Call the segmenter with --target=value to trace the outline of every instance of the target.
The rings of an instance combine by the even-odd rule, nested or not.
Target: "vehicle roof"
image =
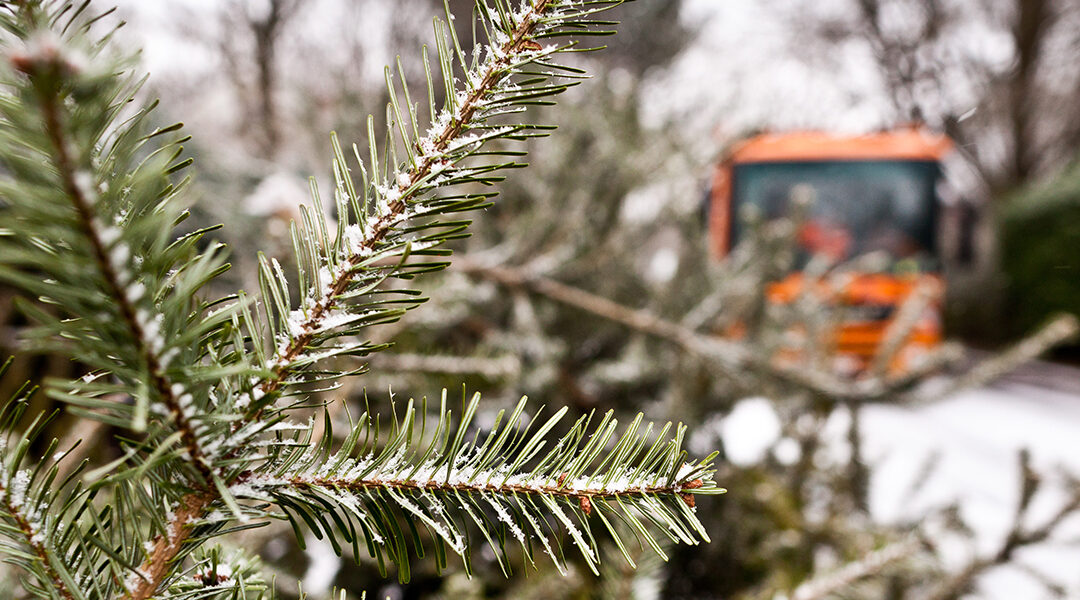
[[[938,161],[954,147],[953,142],[946,136],[917,128],[902,129],[861,135],[840,135],[817,131],[806,131],[782,133],[766,133],[749,138],[735,145],[728,158],[735,163],[816,161],[823,160],[913,160]]]

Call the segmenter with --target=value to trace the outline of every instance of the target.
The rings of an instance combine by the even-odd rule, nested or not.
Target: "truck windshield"
[[[732,242],[738,243],[745,227],[742,222],[749,207],[754,207],[762,218],[772,219],[787,215],[792,197],[800,188],[809,192],[812,202],[805,221],[797,235],[800,248],[805,254],[824,253],[838,260],[873,251],[886,251],[896,260],[916,259],[922,268],[933,268],[937,206],[936,185],[940,170],[936,162],[928,161],[816,161],[809,162],[755,163],[736,165],[734,169],[732,204]]]

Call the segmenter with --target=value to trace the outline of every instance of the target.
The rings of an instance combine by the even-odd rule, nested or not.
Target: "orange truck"
[[[768,133],[741,141],[722,157],[712,176],[708,216],[711,250],[716,257],[722,258],[743,238],[745,227],[739,216],[750,209],[766,220],[790,215],[792,198],[801,193],[811,197],[795,239],[803,258],[821,253],[837,261],[872,252],[886,252],[894,265],[888,273],[855,273],[836,289],[822,281],[810,283],[797,271],[766,288],[769,302],[784,304],[808,291],[827,295],[827,302],[845,307],[845,316],[828,340],[839,371],[855,374],[865,369],[878,353],[890,324],[897,318],[898,309],[916,289],[930,290],[925,309],[916,317],[910,333],[899,346],[890,368],[902,371],[941,341],[941,303],[943,288],[937,239],[941,204],[939,193],[943,159],[954,146],[947,137],[914,128],[854,136],[838,136],[820,132]]]

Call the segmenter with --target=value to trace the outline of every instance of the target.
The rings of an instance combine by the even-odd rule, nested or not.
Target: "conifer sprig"
[[[445,216],[485,207],[496,193],[472,191],[449,194],[447,189],[468,184],[490,185],[501,180],[500,170],[524,166],[514,161],[523,153],[489,146],[500,140],[518,140],[547,134],[547,127],[533,124],[495,125],[491,119],[517,113],[575,85],[584,72],[555,62],[556,55],[576,48],[576,43],[540,45],[545,42],[583,33],[602,34],[593,15],[621,3],[617,1],[538,0],[523,3],[514,11],[508,1],[477,2],[477,15],[488,44],[478,40],[469,61],[451,27],[436,19],[435,30],[445,105],[437,112],[434,103],[436,85],[428,71],[430,128],[421,136],[417,111],[402,73],[400,96],[389,68],[386,76],[391,98],[387,122],[388,139],[382,153],[375,151],[375,134],[369,118],[370,159],[365,165],[356,146],[353,150],[362,177],[358,191],[343,151],[334,137],[335,204],[339,218],[336,233],[328,230],[317,188],[312,210],[293,231],[303,301],[299,309],[291,310],[282,301],[288,298],[288,283],[275,261],[264,261],[261,274],[274,348],[268,352],[271,375],[257,385],[253,410],[257,412],[289,381],[289,375],[336,354],[365,354],[379,348],[350,343],[330,347],[329,340],[362,333],[364,326],[398,319],[405,309],[424,301],[415,292],[401,291],[388,300],[376,286],[389,277],[408,277],[447,266],[447,262],[408,264],[409,257],[446,255],[450,252],[435,248],[448,240],[463,236],[468,221],[447,221]],[[457,68],[464,69],[464,82],[456,80]],[[492,162],[492,157],[510,157],[510,162]],[[276,315],[268,311],[276,302]],[[379,154],[385,154],[382,171]]]
[[[111,546],[100,535],[102,531],[84,527],[84,520],[103,522],[108,520],[107,509],[101,512],[92,504],[97,491],[81,483],[85,463],[61,471],[60,464],[68,458],[74,448],[59,449],[55,440],[41,448],[32,448],[56,414],[39,414],[28,424],[23,421],[38,388],[24,385],[0,409],[0,559],[20,569],[26,576],[24,586],[32,595],[53,600],[84,600],[126,576],[127,567],[119,562],[110,562],[98,548]],[[0,366],[0,381],[4,377],[13,360],[9,359]]]
[[[114,305],[122,323],[128,330],[135,354],[144,366],[157,399],[163,404],[179,430],[183,444],[192,458],[192,463],[209,482],[210,471],[198,438],[183,406],[182,386],[171,381],[165,373],[161,353],[164,341],[156,335],[154,321],[161,316],[147,312],[136,304],[145,293],[145,286],[133,278],[126,247],[122,241],[113,243],[108,239],[121,234],[102,225],[93,210],[97,195],[92,188],[92,176],[76,167],[77,159],[71,155],[72,146],[65,137],[61,91],[49,82],[49,70],[63,67],[40,55],[26,57],[25,63],[16,58],[12,61],[30,77],[38,94],[38,100],[51,150],[50,157],[81,226],[98,270],[98,277],[106,292],[105,301]]]
[[[320,538],[325,533],[340,554],[342,538],[359,558],[362,543],[381,566],[388,559],[399,566],[399,578],[409,579],[407,539],[412,539],[418,556],[424,553],[415,529],[427,529],[441,553],[444,545],[470,563],[466,557],[467,523],[475,524],[497,555],[504,572],[511,573],[507,542],[517,542],[529,564],[533,564],[533,540],[539,540],[542,548],[563,572],[564,559],[552,534],[561,531],[569,535],[590,568],[597,573],[598,549],[590,523],[601,523],[632,565],[615,523],[628,523],[636,537],[667,558],[655,536],[657,530],[676,542],[693,544],[710,539],[694,513],[694,494],[724,493],[711,479],[713,455],[689,464],[681,447],[686,427],[643,423],[641,414],[620,435],[611,411],[599,418],[589,415],[580,418],[558,439],[550,434],[567,412],[565,408],[542,420],[538,413],[526,422],[524,397],[511,412],[499,411],[492,429],[484,432],[471,427],[481,399],[478,393],[462,404],[462,416],[454,426],[444,390],[436,424],[430,428],[410,401],[401,419],[384,426],[391,431],[380,441],[375,415],[363,414],[340,447],[331,453],[329,445],[312,443],[309,429],[301,429],[271,454],[265,467],[240,477],[229,489],[237,498],[273,502],[282,508],[297,529],[306,522]],[[401,523],[410,520],[411,535],[404,534]]]
[[[20,288],[54,311],[24,303],[24,308],[38,325],[29,335],[36,348],[69,355],[102,374],[49,387],[48,394],[77,406],[77,414],[135,430],[178,431],[194,477],[209,481],[210,467],[190,419],[196,392],[184,384],[205,369],[191,343],[220,324],[220,319],[204,319],[192,304],[195,293],[226,268],[218,245],[200,254],[195,248],[205,230],[178,236],[173,231],[188,214],[178,203],[184,185],[169,179],[191,161],[182,157],[177,125],[150,131],[145,124],[154,105],[130,112],[142,80],[115,72],[130,72],[130,65],[107,54],[103,40],[93,44],[84,41],[91,22],[77,18],[84,8],[62,3],[47,7],[28,2],[18,9],[22,18],[6,25],[12,37],[3,75],[13,93],[0,95],[0,160],[9,172],[0,179],[0,206],[5,218],[0,230],[0,279]],[[102,395],[119,392],[135,400],[129,404],[98,400]],[[48,27],[64,25],[60,36]]]
[[[640,416],[619,436],[612,416],[580,419],[558,440],[551,435],[564,412],[526,424],[524,401],[486,432],[473,427],[479,396],[468,401],[455,428],[444,398],[433,434],[411,404],[382,437],[375,414],[362,417],[339,445],[328,424],[317,439],[311,425],[290,420],[312,391],[296,384],[327,381],[357,372],[326,362],[337,355],[363,356],[381,347],[361,340],[367,327],[392,320],[423,301],[418,292],[385,286],[387,278],[406,279],[447,266],[446,261],[416,262],[450,254],[441,244],[465,235],[468,223],[455,215],[488,205],[495,193],[487,189],[524,154],[501,143],[546,135],[549,128],[532,123],[501,124],[577,83],[584,73],[555,59],[575,48],[575,36],[605,33],[595,15],[621,2],[609,0],[477,0],[477,26],[483,38],[468,58],[447,19],[434,21],[441,90],[428,70],[429,127],[425,135],[399,63],[400,88],[390,76],[386,143],[379,147],[370,118],[367,162],[353,145],[360,178],[354,181],[339,141],[333,136],[336,224],[329,221],[315,185],[313,203],[292,230],[301,306],[290,304],[289,282],[277,261],[260,256],[260,295],[204,300],[199,290],[227,268],[221,246],[202,240],[212,228],[180,233],[186,215],[178,173],[186,166],[177,126],[149,130],[150,105],[140,107],[135,95],[141,82],[105,50],[110,33],[92,43],[89,2],[28,1],[0,12],[7,58],[0,65],[0,279],[25,292],[35,346],[84,362],[90,373],[74,381],[49,381],[46,392],[79,414],[118,428],[121,457],[86,474],[78,468],[61,483],[54,460],[27,472],[26,449],[41,427],[20,434],[17,450],[0,451],[7,478],[0,477],[0,535],[13,562],[35,575],[29,592],[53,599],[245,596],[263,589],[246,560],[225,560],[205,543],[218,535],[264,524],[275,514],[327,536],[339,552],[342,539],[409,574],[408,544],[421,553],[427,529],[442,564],[447,546],[469,562],[469,536],[479,531],[509,573],[511,538],[531,565],[536,539],[562,570],[561,532],[567,533],[595,572],[599,551],[590,523],[601,522],[630,561],[615,521],[663,555],[658,532],[686,544],[708,539],[693,511],[693,494],[717,493],[710,461],[688,462],[682,449],[683,427],[642,425]],[[28,511],[20,500],[28,489],[41,500]],[[94,506],[96,496],[108,496],[104,509]]]
[[[41,468],[34,470],[21,468],[29,443],[23,443],[13,451],[6,450],[7,438],[0,438],[4,441],[5,461],[0,466],[0,527],[4,540],[2,551],[5,561],[19,566],[34,577],[36,587],[48,593],[48,597],[61,600],[76,600],[74,580],[62,562],[56,562],[50,525],[55,525],[55,517],[48,524],[45,519],[49,514],[50,503],[45,499],[51,490],[42,490]],[[32,392],[23,390],[7,403],[0,418],[6,427],[20,418],[26,407],[26,400]],[[29,427],[32,433],[39,431],[48,419],[39,419]],[[11,365],[9,359],[0,369],[0,375]],[[46,472],[55,478],[55,466]]]

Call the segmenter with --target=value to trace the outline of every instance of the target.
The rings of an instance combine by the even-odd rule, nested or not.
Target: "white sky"
[[[841,46],[829,55],[837,66],[831,70],[809,64],[794,46],[790,8],[797,3],[785,0],[686,0],[683,18],[701,31],[700,37],[666,72],[652,73],[643,95],[643,120],[654,127],[676,124],[686,132],[688,143],[702,145],[689,151],[706,153],[723,140],[755,128],[793,129],[822,128],[853,132],[876,129],[891,123],[890,104],[882,94],[874,61],[863,44]],[[218,0],[174,0],[170,2],[149,2],[145,0],[116,0],[131,23],[124,36],[144,47],[145,65],[155,77],[177,71],[211,71],[217,68],[214,55],[179,34],[179,27],[216,29],[221,25],[207,14],[222,3]],[[311,0],[305,6],[303,27],[324,37],[342,35],[345,26],[353,27],[364,48],[362,71],[380,80],[383,65],[394,57],[383,50],[392,44],[382,23],[404,16],[393,12],[395,0],[370,0],[364,4],[364,19],[357,18],[340,0]],[[976,22],[966,34],[965,52],[1006,62],[1010,55],[1009,44]],[[844,10],[849,0],[818,0],[812,10],[829,14]],[[940,99],[943,103],[962,106],[965,102],[962,86],[951,82],[961,96]]]
[[[787,53],[785,24],[758,0],[688,0],[684,16],[689,23],[703,24],[701,40],[680,58],[671,72],[655,78],[654,93],[646,93],[645,118],[656,124],[676,118],[696,129],[709,122],[710,126],[736,130],[787,114],[786,120],[774,125],[806,127],[828,125],[845,129],[868,129],[880,124],[881,114],[872,108],[875,102],[861,103],[839,112],[836,107],[851,103],[851,90],[872,87],[873,71],[866,62],[864,70],[847,73],[841,83],[832,73],[826,78],[793,58],[779,59]],[[145,66],[154,74],[166,74],[177,69],[197,70],[214,68],[214,56],[177,33],[176,19],[203,19],[202,23],[180,23],[193,29],[219,27],[217,22],[205,15],[219,3],[212,0],[175,0],[169,3],[134,0],[116,0],[130,22],[124,36],[143,46]],[[363,34],[373,42],[369,47],[379,47],[381,27],[367,27]],[[310,13],[333,12],[338,1],[316,0],[319,10]],[[380,76],[383,62],[374,59],[364,68]],[[715,114],[716,107],[737,105],[739,110]],[[382,0],[373,0],[372,8],[381,8]],[[844,118],[829,123],[842,111]],[[373,18],[364,21],[379,22],[383,19]]]

